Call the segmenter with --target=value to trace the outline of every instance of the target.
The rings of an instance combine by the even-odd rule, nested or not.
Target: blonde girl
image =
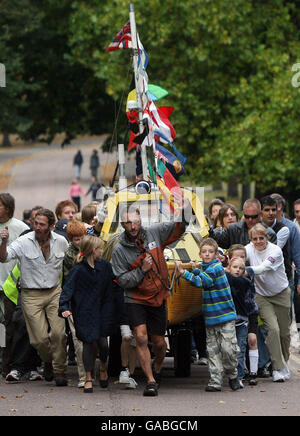
[[[82,238],[80,252],[75,259],[75,266],[71,269],[61,295],[59,309],[59,315],[66,318],[72,314],[77,338],[83,342],[83,361],[86,374],[86,378],[84,392],[89,393],[93,392],[92,378],[92,371],[94,363],[94,346],[97,345],[99,350],[100,364],[100,386],[105,389],[108,385],[107,363],[108,353],[108,347],[107,338],[111,333],[114,323],[114,302],[113,297],[115,284],[111,264],[106,260],[101,258],[103,246],[103,242],[100,238],[93,236],[87,235]]]

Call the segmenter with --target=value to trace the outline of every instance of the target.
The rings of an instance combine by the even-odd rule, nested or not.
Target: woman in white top
[[[263,225],[258,223],[249,230],[249,234],[251,242],[246,246],[247,258],[255,274],[254,279],[256,294],[256,300],[259,310],[259,314],[267,331],[267,337],[266,342],[272,363],[273,373],[273,381],[284,381],[290,378],[290,372],[288,367],[290,340],[290,291],[284,265],[284,260],[281,248],[269,241],[267,235],[267,230]]]

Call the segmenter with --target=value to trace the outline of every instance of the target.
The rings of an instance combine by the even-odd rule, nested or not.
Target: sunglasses
[[[259,214],[254,215],[250,215],[244,214],[244,218],[247,219],[257,219],[259,216]]]
[[[254,237],[253,236],[252,241],[257,241],[257,240],[261,241],[265,239],[265,237],[264,236],[260,236],[258,237]]]

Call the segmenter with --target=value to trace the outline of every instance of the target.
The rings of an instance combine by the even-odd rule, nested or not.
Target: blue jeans
[[[257,340],[259,353],[258,368],[263,368],[270,360],[269,352],[265,343],[265,340],[267,336],[267,333],[265,328],[263,324],[258,326],[257,335]]]
[[[245,363],[246,351],[248,335],[248,324],[246,323],[239,326],[236,326],[236,332],[237,342],[240,349],[240,351],[237,358],[238,358],[238,379],[242,380],[244,376]]]

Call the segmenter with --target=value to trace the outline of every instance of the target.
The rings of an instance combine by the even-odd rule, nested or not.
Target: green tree
[[[208,183],[217,180],[229,181],[233,179],[245,183],[255,181],[261,191],[283,188],[287,191],[300,187],[298,173],[298,121],[299,107],[298,90],[291,86],[292,66],[299,58],[299,19],[295,3],[282,0],[233,0],[229,2],[225,0],[187,0],[183,2],[148,0],[135,0],[137,28],[142,42],[149,55],[148,73],[150,82],[165,87],[169,92],[169,96],[158,104],[173,105],[175,109],[171,119],[177,131],[176,143],[180,150],[190,156],[187,165],[189,177],[198,183]],[[72,17],[70,41],[75,59],[94,70],[96,76],[106,81],[106,92],[116,100],[122,101],[122,95],[129,90],[130,51],[122,50],[109,54],[105,53],[105,48],[128,19],[128,2],[124,0],[83,2],[78,0],[74,2],[74,13]]]

